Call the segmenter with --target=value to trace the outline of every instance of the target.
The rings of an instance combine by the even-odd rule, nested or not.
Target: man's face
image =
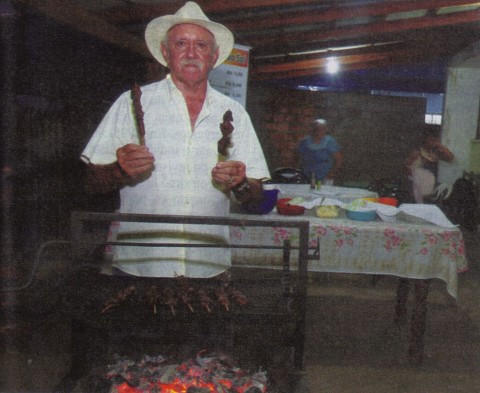
[[[327,133],[327,126],[322,124],[315,124],[312,126],[311,133],[314,138],[318,138],[320,139],[324,137]]]
[[[168,32],[167,46],[162,45],[161,49],[170,69],[173,78],[187,84],[193,84],[207,80],[209,73],[218,59],[218,50],[215,46],[215,42],[213,34],[205,28],[192,24],[180,24],[171,28]]]

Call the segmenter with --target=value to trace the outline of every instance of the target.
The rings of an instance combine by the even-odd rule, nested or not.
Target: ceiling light
[[[339,70],[339,63],[337,58],[335,57],[328,57],[326,60],[326,69],[327,73],[332,74],[334,74],[338,72]]]

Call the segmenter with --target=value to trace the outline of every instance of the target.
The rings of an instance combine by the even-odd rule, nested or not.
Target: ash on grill
[[[194,358],[184,361],[179,364],[168,364],[168,360],[163,356],[144,356],[139,362],[124,358],[118,358],[114,364],[108,366],[108,371],[106,377],[111,383],[110,393],[141,393],[145,392],[192,393],[267,393],[267,373],[261,370],[251,373],[236,366],[229,356],[214,353],[210,354],[201,352]]]

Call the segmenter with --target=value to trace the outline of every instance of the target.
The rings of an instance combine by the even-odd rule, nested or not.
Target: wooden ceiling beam
[[[409,64],[418,63],[424,61],[430,54],[422,48],[415,48],[411,49],[382,52],[373,52],[360,54],[340,56],[336,56],[341,68],[342,72],[357,69],[368,69],[407,63]],[[274,79],[307,76],[326,73],[327,58],[321,58],[295,61],[277,64],[253,66],[250,71],[250,77],[254,80]],[[441,48],[434,53],[439,58],[447,54],[447,49]]]
[[[254,67],[252,70],[255,74],[287,72],[289,71],[311,69],[324,69],[328,61],[326,57],[322,58],[312,59],[281,63],[281,64],[262,65]],[[338,61],[341,65],[356,63],[364,63],[378,61],[387,58],[397,58],[401,53],[402,57],[406,51],[388,51],[390,52],[367,53],[355,55],[337,56],[336,57]],[[423,49],[422,51],[410,51],[410,53],[423,53]]]
[[[150,53],[144,40],[130,34],[108,23],[104,20],[89,13],[75,3],[70,0],[15,0],[18,2],[36,9],[43,14],[56,21],[74,28],[74,29],[88,34],[106,42],[138,54],[146,58],[153,58]]]
[[[441,16],[432,17],[428,16],[395,21],[370,23],[349,28],[339,28],[326,31],[312,31],[296,33],[267,34],[261,35],[253,35],[243,38],[249,42],[247,44],[255,48],[259,46],[271,46],[273,42],[279,46],[297,42],[307,43],[318,42],[334,39],[340,39],[357,38],[362,35],[367,36],[389,33],[398,33],[410,30],[418,30],[451,25],[473,23],[480,21],[480,9],[474,11],[464,12]]]
[[[157,4],[135,4],[129,3],[128,6],[122,6],[112,7],[98,12],[101,17],[114,24],[143,23],[147,22],[159,16],[173,14],[184,5],[185,1],[176,1],[172,2]],[[197,2],[206,14],[225,13],[248,9],[254,10],[260,8],[277,7],[297,5],[319,4],[316,0],[239,0],[216,0],[208,1],[198,0]]]
[[[234,32],[256,28],[268,28],[289,25],[319,23],[351,18],[382,15],[400,12],[405,12],[423,9],[438,9],[444,7],[468,5],[476,3],[468,0],[426,0],[416,1],[406,0],[393,2],[390,0],[364,6],[333,6],[323,12],[313,13],[308,5],[318,5],[319,1],[285,0],[261,0],[253,1],[249,0],[204,1],[198,1],[206,14],[218,14],[236,11],[252,11],[252,17],[234,21],[225,22]],[[162,4],[128,4],[128,6],[114,7],[99,11],[99,15],[110,23],[114,24],[145,23],[158,16],[175,13],[184,3],[179,1],[174,3]],[[255,9],[269,7],[279,7],[275,10],[272,10],[273,16],[265,17],[255,17]],[[294,4],[305,10],[281,15],[280,6],[291,8]]]
[[[253,71],[249,74],[249,79],[252,81],[273,80],[280,79],[285,79],[305,77],[310,77],[316,75],[328,74],[324,66],[319,68],[295,69],[289,71],[272,73],[268,74],[266,73],[258,74]],[[350,63],[342,65],[339,75],[343,72],[358,70],[374,69],[378,68],[396,66],[403,64],[412,64],[411,62],[406,60],[400,61],[397,59],[386,58],[382,59],[380,58],[374,61]],[[422,58],[419,53],[417,63],[421,63],[424,59],[424,55]]]
[[[242,31],[264,29],[277,27],[324,23],[353,18],[370,17],[389,14],[419,10],[432,10],[447,7],[464,5],[473,3],[462,0],[426,0],[424,1],[406,1],[394,2],[388,1],[381,3],[377,3],[364,6],[333,7],[325,11],[318,11],[305,9],[304,11],[285,14],[278,13],[268,17],[254,17],[226,22],[226,25],[233,31],[238,33]]]

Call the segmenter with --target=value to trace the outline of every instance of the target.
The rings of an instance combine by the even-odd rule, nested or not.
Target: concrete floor
[[[425,336],[425,359],[420,366],[412,366],[407,361],[408,327],[400,328],[393,325],[393,310],[395,299],[396,277],[380,277],[374,282],[371,276],[328,274],[310,275],[305,363],[308,388],[303,389],[311,393],[480,393],[480,233],[466,233],[464,237],[471,270],[460,275],[458,302],[448,296],[443,282],[432,280],[428,303],[427,325]],[[54,313],[23,316],[20,323],[10,312],[13,299],[4,296],[1,329],[0,393],[49,393],[68,369],[70,363],[69,342],[69,324]]]

